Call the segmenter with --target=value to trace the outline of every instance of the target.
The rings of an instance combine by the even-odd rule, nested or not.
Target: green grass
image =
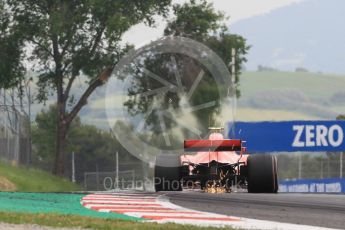
[[[86,195],[84,194],[53,193],[31,193],[9,192],[0,192],[0,211],[5,211],[25,213],[38,214],[49,214],[53,213],[63,215],[76,215],[88,217],[107,218],[117,219],[134,220],[142,220],[139,218],[131,217],[126,215],[115,213],[103,213],[88,209],[81,205],[80,201]]]
[[[54,176],[49,173],[40,170],[23,167],[17,167],[9,165],[4,163],[0,163],[0,176],[8,180],[15,186],[14,191],[29,192],[60,192],[77,191],[82,189],[77,185],[72,183],[66,179]]]
[[[83,207],[80,203],[80,201],[84,195],[82,194],[33,193],[4,192],[0,192],[0,222],[15,224],[33,224],[54,227],[79,227],[85,229],[139,229],[148,230],[163,229],[167,230],[182,229],[189,229],[193,230],[202,229],[220,229],[218,228],[203,228],[189,225],[167,224],[160,224],[148,222],[143,219],[116,213],[104,213],[91,210]],[[232,230],[233,228],[227,227],[226,229]]]
[[[158,229],[171,230],[211,230],[218,230],[223,228],[210,228],[212,227],[205,228],[187,225],[169,224],[146,223],[140,222],[130,221],[111,219],[107,219],[84,217],[72,215],[44,214],[28,214],[18,213],[0,212],[0,222],[15,224],[35,224],[44,226],[57,227],[80,227],[86,229],[92,229],[109,230],[113,229],[124,230],[154,230]],[[233,228],[227,227],[228,230],[233,230]]]

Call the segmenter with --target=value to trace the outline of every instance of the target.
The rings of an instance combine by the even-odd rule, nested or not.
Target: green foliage
[[[339,117],[338,115],[336,119],[339,120],[345,120],[345,115],[339,115]]]
[[[129,1],[125,0],[114,1],[94,0],[55,1],[46,0],[42,1],[24,0],[6,0],[2,3],[7,6],[8,11],[7,15],[9,20],[1,21],[1,27],[7,30],[13,30],[25,43],[33,48],[32,54],[26,61],[38,63],[36,70],[40,73],[39,82],[40,89],[39,100],[45,100],[48,92],[58,87],[59,81],[66,81],[83,73],[92,79],[96,78],[102,71],[106,67],[113,66],[122,54],[126,51],[128,47],[122,47],[119,43],[123,34],[132,26],[141,22],[145,22],[150,25],[154,24],[153,15],[157,13],[162,15],[166,14],[170,0],[157,1],[153,0],[146,1],[138,0]],[[24,47],[19,47],[13,51],[24,51]],[[4,46],[9,50],[13,48],[9,44]]]
[[[74,152],[76,160],[76,167],[81,177],[83,171],[95,171],[96,165],[102,166],[102,170],[114,171],[115,157],[116,150],[120,152],[120,156],[121,161],[134,160],[122,150],[121,146],[113,137],[110,132],[103,131],[93,126],[82,124],[78,116],[72,123],[67,136],[67,153],[66,160],[71,158],[71,153]],[[32,128],[32,139],[34,147],[34,163],[37,167],[41,167],[47,170],[51,170],[52,164],[54,159],[54,155],[56,147],[56,137],[55,135],[57,127],[57,107],[53,105],[48,110],[44,110],[36,116],[36,121]],[[69,163],[66,167],[67,173],[69,170]]]
[[[232,49],[236,49],[236,66],[235,64],[236,73],[235,74],[237,87],[239,83],[239,76],[241,72],[243,64],[247,61],[245,57],[251,47],[246,44],[246,39],[239,35],[231,34],[226,24],[223,24],[225,18],[226,18],[224,14],[215,10],[212,4],[205,0],[195,1],[197,0],[191,0],[190,2],[182,5],[177,4],[173,7],[175,18],[169,22],[165,31],[165,35],[174,36],[181,36],[190,38],[198,41],[209,47],[221,57],[225,64],[229,64],[232,60]],[[240,95],[238,88],[237,90],[237,96]],[[231,68],[228,69],[231,73]]]
[[[107,0],[76,0],[70,1],[62,0],[3,0],[0,8],[1,14],[0,29],[5,32],[0,51],[4,51],[4,56],[0,56],[0,64],[9,53],[10,61],[15,61],[9,65],[0,66],[1,82],[12,83],[11,78],[23,72],[23,63],[33,64],[32,71],[39,73],[38,80],[38,102],[46,101],[49,94],[57,94],[57,118],[55,162],[54,173],[58,175],[63,175],[66,140],[66,135],[71,123],[83,107],[87,104],[87,100],[96,88],[106,83],[114,67],[122,56],[132,46],[128,45],[121,45],[122,35],[133,26],[143,22],[153,26],[154,20],[154,15],[166,15],[172,0],[119,0],[115,1]],[[74,95],[71,95],[71,90],[76,79],[81,76],[87,76],[89,80],[89,85],[78,100],[74,101]],[[29,47],[31,52],[26,52]],[[4,64],[10,64],[4,61]]]
[[[194,112],[199,122],[205,126],[210,123],[210,118],[213,125],[216,116],[221,112],[220,101],[225,99],[224,97],[227,93],[220,96],[219,91],[227,92],[229,85],[218,86],[214,78],[205,67],[192,58],[181,54],[167,54],[155,53],[153,49],[149,55],[141,58],[145,59],[145,63],[133,70],[136,77],[131,83],[128,95],[131,98],[123,104],[128,108],[128,113],[132,116],[139,116],[147,113],[149,108],[155,103],[167,113],[170,113],[169,117],[176,117],[182,110],[180,92],[168,92],[158,98],[136,96],[152,89],[158,89],[162,86],[160,82],[148,77],[146,72],[141,69],[147,69],[156,75],[171,83],[176,85],[176,71],[181,77],[182,84],[187,92],[190,90],[199,73],[203,70],[205,74],[200,84],[188,102],[192,106],[196,106],[215,101],[215,106]],[[231,34],[225,25],[223,24],[225,17],[222,13],[218,12],[214,9],[213,5],[204,0],[197,1],[193,0],[182,5],[178,4],[173,6],[173,10],[175,17],[169,21],[164,33],[165,36],[183,36],[197,41],[212,49],[223,61],[227,66],[232,60],[232,49],[236,50],[235,60],[236,59],[235,87],[235,92],[230,92],[230,96],[240,96],[239,85],[239,78],[243,64],[246,60],[245,56],[250,48],[243,37],[235,34]],[[148,127],[153,131],[157,133],[161,131],[158,115],[154,113],[147,118]],[[167,130],[175,127],[176,123],[170,120],[165,120]],[[176,60],[176,65],[172,60]],[[230,66],[228,71],[231,72]]]
[[[22,42],[18,33],[18,32],[13,29],[9,28],[11,22],[9,13],[6,9],[3,0],[0,3],[0,88],[9,88],[18,85],[23,76],[23,67],[21,63],[22,57],[21,50],[22,46]]]
[[[167,27],[164,32],[165,35],[174,36],[179,36],[191,38],[200,41],[204,41],[208,39],[211,33],[216,33],[222,26],[221,22],[224,18],[223,14],[215,11],[212,4],[205,0],[198,1],[192,0],[190,2],[182,5],[176,3],[173,7],[175,18],[168,23]]]
[[[235,61],[235,72],[236,96],[240,97],[241,93],[240,92],[240,76],[242,72],[243,64],[247,61],[246,56],[250,48],[246,43],[246,39],[239,35],[234,34],[230,34],[226,29],[223,29],[219,36],[211,36],[205,43],[215,52],[219,55],[226,64],[231,63],[232,59],[232,49],[236,50]],[[231,68],[229,71],[232,72]]]
[[[100,130],[93,126],[87,125],[81,125],[70,130],[69,136],[69,140],[68,147],[70,152],[74,151],[76,155],[76,167],[79,172],[90,171],[95,171],[96,167],[100,167],[100,170],[105,171],[115,171],[115,155],[116,151],[122,150],[119,143],[111,136],[110,132],[107,132]],[[122,163],[128,161],[128,156],[122,151],[120,151],[120,157]]]
[[[34,152],[36,156],[42,159],[46,162],[52,163],[54,158],[54,153],[56,149],[56,143],[57,121],[57,105],[51,105],[48,110],[43,109],[40,113],[37,114],[35,122],[32,126],[32,139],[34,146]],[[71,138],[75,137],[74,133],[78,130],[81,124],[79,117],[77,117],[71,125],[70,133],[72,133]],[[72,150],[77,147],[73,146],[69,146],[70,150]]]

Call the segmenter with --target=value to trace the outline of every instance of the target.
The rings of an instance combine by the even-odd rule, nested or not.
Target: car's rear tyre
[[[275,156],[263,154],[264,155],[253,155],[249,156],[247,160],[248,170],[248,193],[277,193],[278,189],[277,165],[277,160]]]
[[[161,191],[182,191],[181,175],[180,158],[178,155],[173,155],[168,154],[164,155],[158,155],[156,158],[155,168],[154,170],[155,176],[154,180],[155,184],[155,190],[156,192]],[[164,165],[171,165],[174,167],[164,167]]]
[[[278,166],[277,157],[275,156],[273,156],[274,160],[274,164],[275,170],[274,168],[275,176],[275,188],[274,193],[277,193],[279,188],[278,173]]]

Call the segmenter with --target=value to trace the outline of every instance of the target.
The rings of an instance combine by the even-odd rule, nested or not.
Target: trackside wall
[[[292,180],[288,180],[280,181],[279,186],[279,192],[298,193],[345,193],[345,179],[335,178],[331,179],[310,179]]]

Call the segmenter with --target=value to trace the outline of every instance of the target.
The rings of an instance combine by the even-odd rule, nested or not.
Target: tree
[[[172,20],[170,20],[164,32],[165,35],[180,36],[191,38],[201,42],[206,41],[209,37],[223,26],[222,22],[225,18],[224,14],[215,10],[212,4],[208,3],[208,1],[204,0],[199,1],[191,0],[191,1],[181,5],[176,3],[173,7],[173,11],[175,16]]]
[[[345,115],[338,115],[336,119],[339,120],[345,120]]]
[[[78,182],[83,179],[84,172],[90,171],[94,171],[97,163],[103,171],[113,171],[115,163],[115,151],[119,151],[121,162],[133,162],[135,159],[125,151],[122,151],[120,145],[116,139],[108,132],[98,129],[95,126],[82,124],[78,115],[70,126],[67,138],[68,141],[66,149],[68,153],[74,152],[76,160],[75,164],[78,172],[77,176]],[[54,151],[56,148],[56,139],[54,135],[57,129],[56,119],[57,107],[56,105],[51,105],[49,109],[45,109],[38,113],[32,129],[32,136],[34,147],[34,159],[33,163],[35,166],[45,170],[49,170],[54,162]],[[67,162],[70,158],[70,153],[64,157]],[[67,172],[70,167],[70,163],[64,167]]]
[[[159,100],[159,107],[164,109],[165,113],[175,113],[179,113],[181,108],[180,104],[181,98],[180,92],[168,92],[158,99],[151,97],[139,97],[138,95],[148,92],[152,89],[159,89],[162,84],[153,78],[146,77],[147,73],[146,69],[168,82],[176,82],[176,68],[183,77],[181,81],[186,89],[190,89],[200,70],[204,70],[205,74],[197,89],[191,97],[189,102],[191,106],[196,106],[204,104],[211,101],[219,101],[219,94],[217,84],[209,72],[195,60],[185,55],[177,54],[172,55],[168,54],[154,53],[151,49],[149,55],[142,58],[146,63],[137,65],[137,69],[133,71],[137,76],[133,81],[128,93],[129,100],[124,103],[127,108],[129,115],[135,117],[141,114],[147,114],[148,109]],[[173,6],[173,10],[175,17],[170,20],[164,32],[164,36],[180,36],[189,38],[197,41],[207,46],[220,56],[224,63],[229,64],[232,59],[232,50],[236,49],[236,69],[235,76],[236,92],[233,92],[233,96],[240,97],[239,84],[239,78],[243,64],[246,60],[245,56],[250,48],[243,37],[235,34],[231,34],[228,29],[223,23],[225,16],[214,9],[213,5],[204,0],[198,1],[192,0],[182,5],[178,4]],[[200,124],[209,124],[209,118],[220,111],[219,102],[217,105],[194,113]],[[162,138],[159,132],[162,130],[158,113],[152,113],[147,119],[148,127],[156,134],[157,138]],[[170,120],[166,120],[165,128],[172,129],[177,123]],[[172,61],[172,57],[176,61],[176,66]],[[229,86],[224,86],[225,91]],[[232,72],[230,66],[228,71]],[[170,117],[175,117],[171,114]]]
[[[205,0],[196,1],[194,0],[190,0],[190,2],[182,5],[176,4],[173,8],[175,18],[169,22],[164,32],[164,35],[169,36],[181,36],[191,38],[207,45],[223,59],[224,63],[229,64],[232,58],[232,49],[236,50],[235,60],[236,58],[236,73],[232,73],[236,75],[236,84],[239,84],[239,78],[243,64],[248,60],[244,57],[249,52],[250,46],[246,44],[246,39],[239,35],[230,33],[228,26],[223,23],[227,17],[222,13],[215,10],[212,4]],[[232,71],[230,67],[228,71]]]
[[[57,131],[56,115],[58,110],[56,105],[51,105],[47,110],[43,109],[40,113],[38,113],[36,117],[35,122],[32,126],[32,135],[33,143],[35,147],[35,157],[43,160],[47,165],[51,165],[54,161],[54,152],[56,148],[56,137],[55,135]],[[70,144],[71,132],[73,137],[74,129],[79,129],[81,125],[78,115],[73,121],[69,128],[68,139]],[[73,149],[74,147],[68,144],[68,148]]]
[[[10,88],[19,84],[23,77],[23,73],[24,69],[21,62],[22,56],[20,49],[22,48],[22,42],[16,30],[9,28],[11,23],[10,16],[9,12],[5,9],[5,5],[2,0],[0,3],[0,88]]]
[[[96,88],[105,84],[119,58],[129,49],[128,45],[122,46],[120,42],[123,34],[134,25],[144,22],[151,26],[154,22],[154,14],[166,15],[171,0],[119,0],[115,1],[107,0],[2,0],[2,15],[6,14],[6,20],[1,20],[0,28],[11,33],[7,37],[3,48],[15,51],[14,59],[18,62],[12,65],[0,68],[0,76],[4,76],[10,80],[13,74],[17,76],[18,68],[22,67],[21,63],[28,62],[34,66],[33,71],[39,73],[38,82],[39,91],[38,100],[41,102],[46,100],[49,94],[55,91],[57,108],[57,123],[54,174],[62,176],[64,172],[64,164],[66,145],[66,136],[72,122],[83,107],[87,104],[87,100]],[[81,76],[87,76],[89,80],[87,89],[77,101],[70,91],[76,79]],[[11,45],[11,36],[16,38],[20,46]],[[1,56],[0,63],[6,63],[6,56]],[[32,51],[24,59],[24,54],[28,50]]]

